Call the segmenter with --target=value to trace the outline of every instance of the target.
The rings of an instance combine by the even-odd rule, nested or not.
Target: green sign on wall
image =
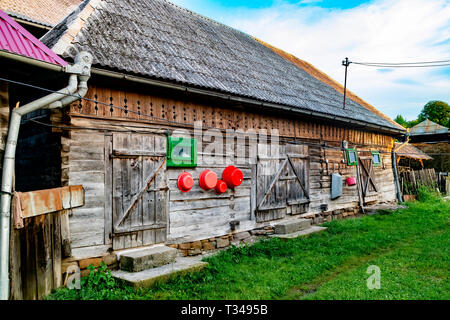
[[[192,138],[175,137],[167,136],[167,167],[197,167],[197,140]]]

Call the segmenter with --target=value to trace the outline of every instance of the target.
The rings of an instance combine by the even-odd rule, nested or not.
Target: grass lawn
[[[103,275],[84,280],[81,290],[60,289],[51,295],[48,299],[236,299],[450,299],[450,289],[449,274],[450,269],[449,252],[450,244],[449,229],[450,203],[432,197],[426,201],[410,204],[408,208],[392,213],[352,219],[339,220],[324,224],[329,229],[322,233],[286,241],[275,239],[261,241],[253,245],[238,248],[234,247],[208,259],[209,266],[200,272],[177,278],[145,290],[141,289],[135,291]],[[366,282],[371,275],[365,272],[371,264],[380,267],[380,289],[368,290]]]

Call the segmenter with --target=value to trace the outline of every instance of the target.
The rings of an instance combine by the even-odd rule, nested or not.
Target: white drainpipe
[[[48,109],[59,108],[71,103],[83,97],[87,91],[87,82],[90,76],[92,60],[92,55],[87,52],[81,52],[75,58],[75,63],[64,68],[64,72],[69,73],[70,75],[68,86],[56,92],[31,102],[23,106],[12,111],[10,121],[3,163],[3,167],[1,187],[0,246],[0,300],[8,300],[10,291],[9,286],[9,249],[11,205],[13,174],[14,170],[16,149],[21,121],[22,116],[34,111],[41,109]]]

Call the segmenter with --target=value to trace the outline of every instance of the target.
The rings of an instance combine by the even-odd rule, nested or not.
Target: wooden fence
[[[43,298],[62,285],[61,260],[65,257],[70,256],[70,243],[69,236],[66,231],[68,223],[68,215],[66,211],[61,211],[53,213],[24,219],[24,228],[20,229],[16,229],[11,225],[10,252],[10,264],[11,294],[10,296],[12,300],[34,300]]]
[[[10,234],[10,300],[32,300],[41,299],[50,294],[53,289],[63,286],[62,271],[62,260],[71,256],[71,250],[68,212],[74,207],[82,206],[84,202],[84,191],[81,185],[20,193],[14,196],[11,209],[12,214]]]
[[[414,170],[410,170],[400,171],[399,176],[400,174],[400,183],[402,190],[401,190],[404,195],[417,195],[418,190],[420,186],[427,186],[434,189],[438,187],[437,174],[436,176],[435,170],[431,168],[431,169]]]

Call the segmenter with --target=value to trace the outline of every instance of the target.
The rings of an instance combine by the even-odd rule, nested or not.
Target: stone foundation
[[[81,259],[68,258],[63,260],[61,264],[61,270],[64,287],[67,285],[68,277],[74,272],[68,273],[69,268],[72,271],[77,269],[74,268],[79,268],[81,276],[82,277],[88,276],[90,274],[90,270],[88,270],[88,266],[91,265],[95,267],[99,267],[102,262],[111,270],[114,270],[118,268],[118,263],[116,254],[112,253],[98,257],[93,257],[89,258]]]

